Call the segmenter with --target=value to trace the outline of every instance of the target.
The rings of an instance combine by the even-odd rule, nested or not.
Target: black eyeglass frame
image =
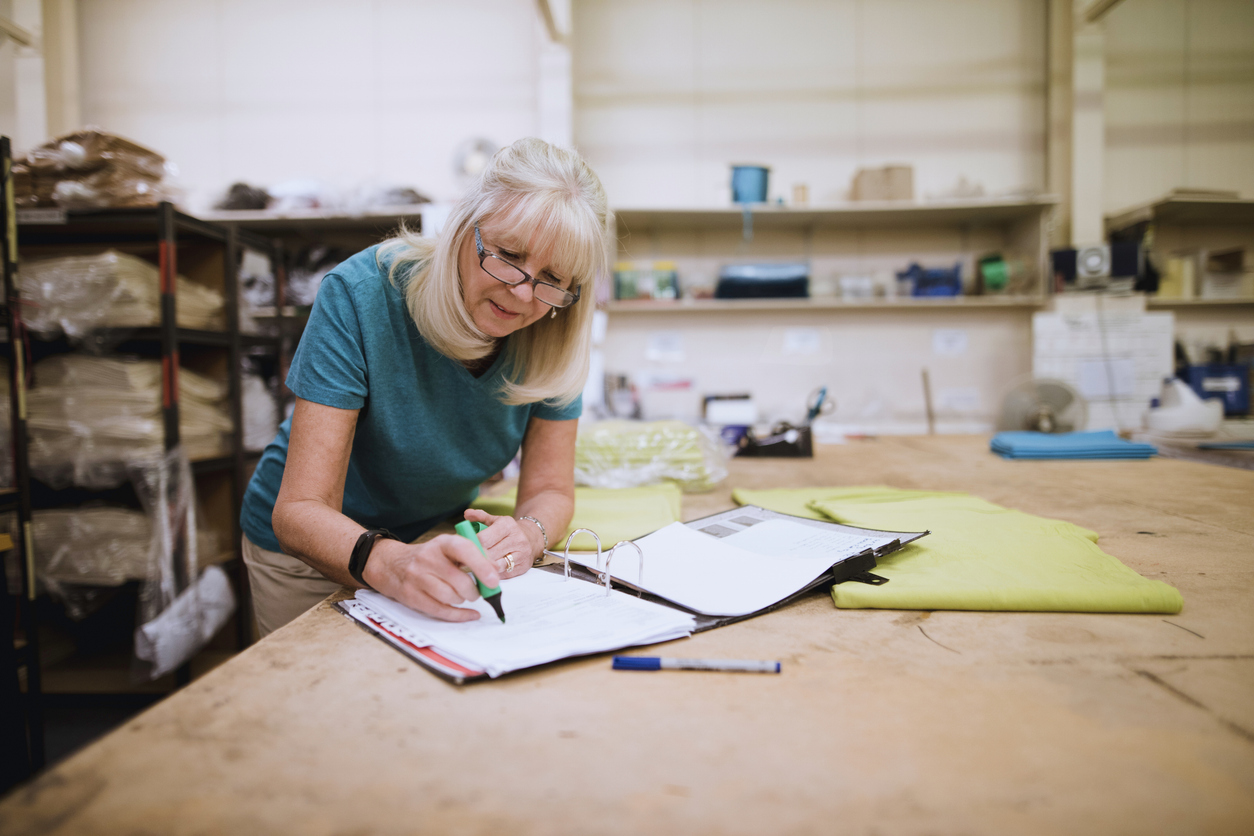
[[[557,285],[539,280],[520,268],[496,254],[487,250],[483,244],[479,227],[476,223],[474,228],[475,234],[475,242],[481,268],[489,275],[498,281],[511,287],[529,283],[533,285],[533,289],[540,284],[563,293],[568,300],[563,304],[554,304],[536,296],[537,300],[555,309],[562,309],[568,307],[580,299],[581,287],[577,287],[573,293]],[[484,263],[489,258],[494,258],[521,274],[524,278],[516,282],[511,282],[501,278],[492,272]]]

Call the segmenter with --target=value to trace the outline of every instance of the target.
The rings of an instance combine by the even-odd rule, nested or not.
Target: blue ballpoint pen
[[[827,386],[822,386],[818,391],[817,397],[812,405],[811,405],[807,415],[807,424],[812,422],[820,414],[822,406],[827,394]]]

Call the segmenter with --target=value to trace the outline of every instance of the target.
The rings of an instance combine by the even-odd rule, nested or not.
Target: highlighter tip
[[[499,592],[495,595],[487,596],[486,599],[502,623],[505,623],[505,616],[501,602],[501,597]]]

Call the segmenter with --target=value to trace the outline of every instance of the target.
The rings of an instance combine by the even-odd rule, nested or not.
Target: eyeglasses
[[[532,283],[534,298],[553,308],[563,308],[569,306],[580,298],[580,288],[576,288],[573,293],[553,284],[536,279],[517,267],[484,247],[479,227],[475,225],[475,241],[481,267],[488,275],[509,286],[515,286],[526,283]]]

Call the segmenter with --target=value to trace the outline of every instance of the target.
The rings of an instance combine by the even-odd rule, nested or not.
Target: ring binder
[[[561,551],[545,549],[542,554],[561,560],[508,580],[522,610],[517,625],[492,624],[489,639],[481,622],[447,623],[414,612],[378,594],[361,589],[353,599],[334,604],[343,614],[430,670],[459,684],[568,657],[667,641],[760,615],[784,606],[806,594],[854,578],[869,579],[878,559],[928,534],[866,529],[775,512],[748,504],[683,524],[676,522],[642,538],[643,544],[621,539],[607,553],[596,531],[583,527],[571,533]],[[615,554],[626,544],[637,550],[637,575],[611,571]],[[571,549],[578,534],[592,535],[596,552]],[[644,551],[651,551],[650,587],[644,588]],[[573,556],[575,580],[606,588],[604,593],[571,583]],[[575,623],[597,625],[591,630],[571,629]],[[528,606],[536,619],[527,621]]]

